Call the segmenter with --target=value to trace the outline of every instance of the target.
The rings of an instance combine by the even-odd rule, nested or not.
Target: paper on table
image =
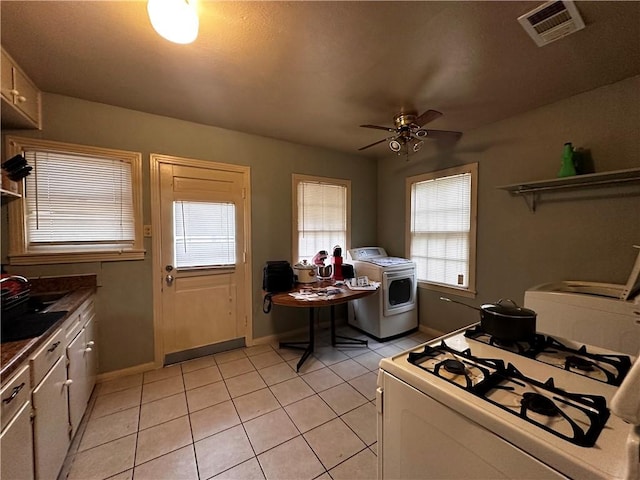
[[[369,285],[363,286],[351,285],[350,283],[346,283],[347,287],[352,290],[375,290],[380,286],[380,282],[376,282],[370,281]]]

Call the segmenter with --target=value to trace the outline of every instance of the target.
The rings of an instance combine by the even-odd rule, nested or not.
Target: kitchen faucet
[[[6,281],[13,280],[17,280],[23,283],[29,283],[28,279],[22,276],[18,275],[9,275],[11,276],[4,277],[0,279],[0,284],[4,283]]]

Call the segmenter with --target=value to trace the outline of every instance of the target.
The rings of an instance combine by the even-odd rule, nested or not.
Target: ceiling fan
[[[361,151],[386,141],[390,149],[400,155],[402,152],[402,148],[406,146],[407,155],[410,151],[415,152],[421,149],[424,143],[423,139],[427,138],[440,139],[446,139],[452,141],[456,141],[462,136],[462,132],[426,129],[423,126],[443,115],[441,112],[434,110],[428,110],[420,115],[413,111],[400,113],[396,114],[393,119],[395,127],[387,127],[375,125],[360,125],[360,127],[384,130],[393,133],[393,135],[358,149]]]

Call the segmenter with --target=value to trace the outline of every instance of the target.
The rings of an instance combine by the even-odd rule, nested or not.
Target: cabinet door
[[[20,70],[14,69],[14,86],[18,94],[15,96],[14,103],[19,110],[29,117],[35,124],[39,124],[40,110],[40,94],[38,90],[24,74],[22,74]]]
[[[74,435],[81,420],[88,401],[88,394],[87,396],[88,384],[87,380],[86,349],[85,331],[83,328],[67,348],[67,354],[68,362],[67,373],[68,377],[72,382],[69,386],[68,392],[69,398],[69,418],[72,430],[71,435]]]
[[[35,412],[34,426],[35,477],[40,480],[57,478],[63,464],[70,442],[68,412],[68,395],[66,381],[67,380],[64,356],[61,356],[39,385],[34,389],[32,398]]]
[[[90,319],[85,326],[86,347],[87,375],[87,383],[88,394],[87,402],[95,386],[97,373],[98,359],[97,330],[97,326],[93,313]]]
[[[1,94],[10,104],[13,104],[13,92],[12,94],[13,86],[13,63],[5,53],[2,49],[1,54],[0,62],[1,78],[0,88]]]
[[[0,453],[2,460],[0,468],[0,477],[7,480],[13,479],[30,480],[34,479],[33,450],[33,446],[31,422],[31,402],[26,402],[13,419],[3,431],[0,437]]]

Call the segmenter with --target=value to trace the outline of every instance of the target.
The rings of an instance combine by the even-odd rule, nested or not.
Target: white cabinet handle
[[[27,100],[26,97],[20,95],[20,96],[17,97],[18,102],[24,103]]]
[[[73,383],[73,380],[71,379],[67,379],[67,380],[63,382],[63,385],[68,387],[69,386]]]
[[[95,342],[94,341],[90,341],[85,344],[89,347],[94,346],[95,344]]]
[[[87,347],[85,350],[85,352],[91,352],[92,350],[92,348],[91,347]]]
[[[15,89],[11,89],[13,90],[10,90],[10,93],[13,95],[19,95],[19,91]]]

